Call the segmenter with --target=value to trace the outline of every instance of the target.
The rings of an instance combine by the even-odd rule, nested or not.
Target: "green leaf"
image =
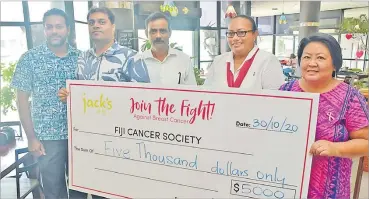
[[[198,85],[203,85],[205,80],[206,79],[201,78],[200,73],[200,69],[199,71],[198,67],[194,67],[194,69],[196,80]]]
[[[348,18],[344,18],[344,19],[340,27],[340,32],[343,33],[353,33],[368,34],[369,26],[368,22],[368,18],[365,14],[361,14],[359,18],[350,17]],[[357,26],[360,28],[355,28],[355,26]]]
[[[16,110],[15,103],[16,96],[15,91],[15,89],[11,88],[9,85],[12,79],[16,66],[16,62],[14,63],[8,63],[7,65],[3,63],[0,64],[1,68],[2,79],[5,85],[1,88],[0,93],[0,106],[3,113],[5,116],[10,110],[14,111]]]
[[[15,96],[15,91],[14,89],[9,87],[10,86],[6,86],[2,88],[0,92],[0,105],[2,108],[3,114],[6,115],[9,111],[10,110],[15,111],[16,109],[15,105],[14,107],[15,100],[16,94]]]

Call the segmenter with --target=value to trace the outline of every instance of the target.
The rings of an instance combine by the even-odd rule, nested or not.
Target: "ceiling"
[[[251,15],[256,17],[261,16],[266,16],[281,15],[282,12],[286,13],[284,14],[300,13],[300,2],[298,1],[284,1],[286,2],[278,1],[252,1],[251,11]],[[326,1],[322,1],[321,4],[321,11],[332,10],[344,9],[351,8],[368,7],[369,3],[368,1],[355,1],[355,2],[345,0],[347,1],[336,2]],[[277,8],[277,10],[273,9]]]

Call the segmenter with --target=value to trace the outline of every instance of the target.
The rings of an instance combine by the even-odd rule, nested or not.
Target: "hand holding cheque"
[[[69,93],[67,89],[65,88],[61,88],[58,92],[58,96],[61,101],[66,102],[69,95]]]

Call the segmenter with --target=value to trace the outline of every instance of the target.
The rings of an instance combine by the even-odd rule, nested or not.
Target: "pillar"
[[[321,2],[319,1],[300,1],[300,18],[299,37],[299,41],[301,41],[301,39],[319,31],[320,10]]]
[[[321,3],[320,1],[300,1],[300,17],[299,38],[299,42],[305,37],[306,37],[314,33],[319,32],[320,11],[320,7]],[[301,77],[301,69],[298,65],[295,72],[295,76]]]

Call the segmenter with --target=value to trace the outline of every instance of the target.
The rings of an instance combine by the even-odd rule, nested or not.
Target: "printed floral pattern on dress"
[[[358,90],[345,83],[341,83],[329,92],[320,94],[318,113],[318,117],[316,133],[316,140],[326,140],[334,142],[344,142],[349,140],[349,134],[369,125],[368,108],[364,96],[360,94]],[[352,160],[348,158],[330,157],[323,157],[315,156],[313,159],[308,194],[308,198],[320,199],[337,198],[350,198],[350,178],[351,174]],[[299,85],[298,81],[292,81],[281,86],[280,90],[300,92],[304,92]]]

